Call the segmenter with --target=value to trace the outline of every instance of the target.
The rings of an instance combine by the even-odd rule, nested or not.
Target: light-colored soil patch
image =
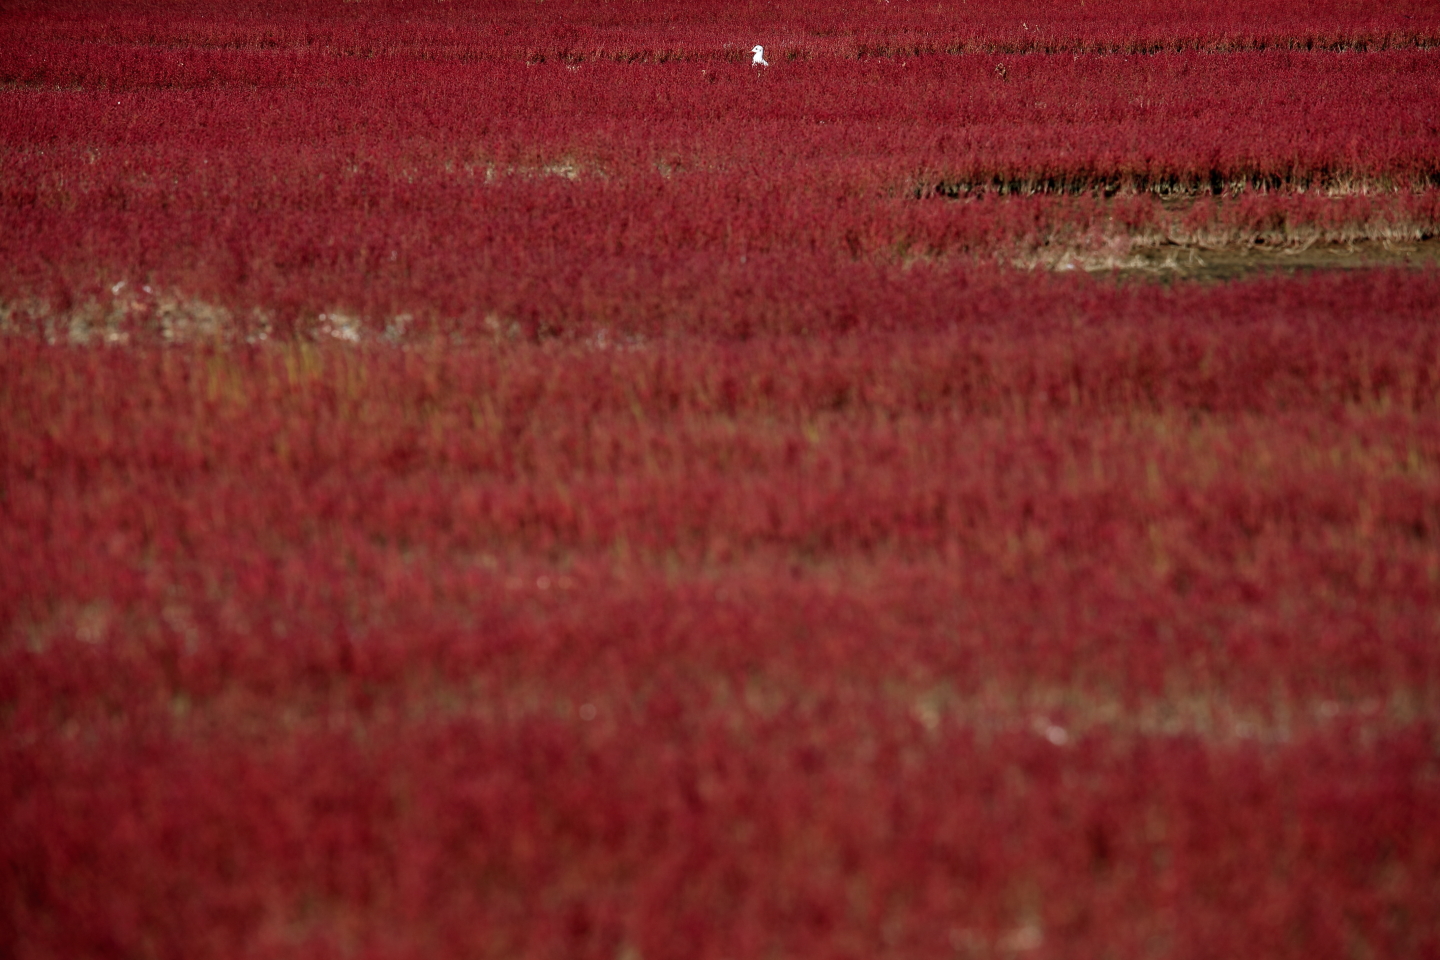
[[[1154,246],[1137,246],[1124,253],[1067,253],[1033,264],[1058,271],[1081,270],[1096,274],[1111,273],[1125,277],[1152,277],[1164,280],[1187,279],[1218,282],[1239,279],[1268,272],[1288,273],[1390,267],[1425,269],[1440,266],[1440,236],[1417,240],[1358,241],[1346,243],[1317,243],[1304,245],[1244,244],[1213,246],[1168,243]]]

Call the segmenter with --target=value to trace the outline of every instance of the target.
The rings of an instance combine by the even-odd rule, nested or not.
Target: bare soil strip
[[[1291,274],[1324,271],[1390,267],[1432,269],[1440,265],[1440,236],[1412,241],[1357,241],[1346,243],[1317,243],[1304,245],[1240,244],[1213,246],[1168,243],[1154,246],[1137,246],[1122,254],[1077,252],[1060,256],[1043,265],[1057,271],[1082,270],[1095,274],[1111,273],[1121,277],[1150,277],[1163,280],[1179,279],[1221,282],[1272,272]]]

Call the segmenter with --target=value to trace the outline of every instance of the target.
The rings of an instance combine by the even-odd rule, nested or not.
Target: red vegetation
[[[25,306],[37,295],[61,312],[125,280],[132,295],[142,284],[244,313],[263,307],[289,327],[341,309],[378,331],[396,314],[476,323],[492,312],[558,331],[588,324],[675,327],[687,314],[712,330],[715,312],[736,315],[737,287],[765,289],[772,257],[789,276],[858,301],[878,270],[892,282],[914,285],[904,265],[961,255],[1050,264],[1074,252],[1121,259],[1133,244],[1393,240],[1429,236],[1440,222],[1440,59],[1424,48],[1371,53],[1266,51],[1225,54],[954,56],[780,61],[767,71],[713,53],[688,61],[525,64],[519,55],[474,60],[411,40],[383,56],[287,41],[142,42],[110,38],[130,21],[102,19],[46,25],[53,34],[81,33],[89,42],[15,43],[0,69],[6,105],[0,178],[0,296]],[[767,311],[740,311],[749,326],[769,324]]]
[[[1422,4],[1049,5],[546,3],[13,4],[0,14],[0,720],[0,954],[19,957],[1183,957],[1434,957],[1440,947],[1440,276],[1432,269],[1268,276],[1220,286],[1014,270],[1158,244],[1423,239],[1440,218],[1437,20]],[[769,71],[747,65],[752,43],[766,43]]]

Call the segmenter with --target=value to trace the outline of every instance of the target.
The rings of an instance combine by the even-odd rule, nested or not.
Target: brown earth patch
[[[1440,236],[1418,240],[1357,241],[1342,243],[1316,243],[1304,245],[1238,244],[1211,247],[1198,245],[1167,244],[1133,248],[1123,256],[1088,257],[1080,255],[1055,262],[1053,270],[1082,269],[1094,273],[1110,272],[1125,277],[1151,277],[1162,280],[1181,279],[1222,282],[1269,272],[1290,274],[1319,271],[1391,267],[1428,268],[1440,267]]]

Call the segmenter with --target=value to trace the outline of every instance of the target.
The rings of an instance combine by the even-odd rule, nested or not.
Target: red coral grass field
[[[1430,958],[1440,945],[1440,14],[1416,2],[758,2],[14,1],[0,13],[0,953],[18,958],[1109,958]]]

